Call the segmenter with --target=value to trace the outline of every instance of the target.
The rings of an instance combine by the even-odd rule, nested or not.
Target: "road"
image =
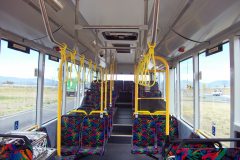
[[[230,102],[230,96],[228,95],[214,96],[211,94],[205,94],[204,96],[200,95],[201,101],[208,102],[227,102],[225,103]]]
[[[14,123],[15,121],[19,121],[19,127],[22,128],[27,128],[33,126],[35,122],[35,112],[34,110],[31,110],[27,111],[21,112],[15,115],[4,117],[0,118],[0,133],[5,133],[9,131],[14,130]],[[210,94],[202,96],[200,94],[201,100],[201,101],[208,102],[219,102],[226,103],[230,102],[230,97],[226,95],[217,96],[213,96]],[[57,113],[56,106],[51,106],[53,107],[48,106],[50,107],[44,107],[43,110],[43,122],[46,122],[52,119],[57,116]],[[67,105],[67,110],[71,110],[72,109],[74,104],[74,100],[70,101],[69,101]]]
[[[29,111],[24,111],[17,114],[0,118],[0,133],[5,133],[14,130],[14,123],[15,121],[19,121],[19,128],[27,129],[35,124],[35,117],[36,113],[35,110],[27,110]],[[51,106],[47,107],[44,107],[43,110],[43,122],[46,122],[53,119],[53,118],[57,116],[57,113],[56,106]],[[72,101],[68,102],[66,106],[66,110],[68,111],[73,109],[74,101],[73,99]]]

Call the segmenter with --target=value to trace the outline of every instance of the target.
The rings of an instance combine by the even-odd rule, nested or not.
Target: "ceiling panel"
[[[16,34],[26,39],[33,40],[42,37],[46,36],[46,33],[41,15],[39,7],[38,0],[33,1],[29,0],[9,0],[5,1],[1,1],[0,10],[0,27],[6,30]],[[56,12],[46,4],[49,17],[51,17],[50,22],[52,30],[53,31],[62,26],[60,30],[54,34],[55,39],[61,43],[66,43],[70,48],[74,48],[74,24],[75,18],[74,5],[68,1],[62,0],[61,1],[64,7],[62,11]],[[79,48],[80,52],[86,51],[86,46],[90,49],[85,57],[93,58],[94,54],[92,52],[95,50],[91,47],[92,42],[95,38],[91,32],[87,31],[79,31],[79,40],[81,44],[78,43]],[[49,41],[48,37],[47,37],[34,41],[42,45],[51,48],[55,45]],[[82,24],[86,23],[81,15],[79,20]]]
[[[117,61],[118,63],[122,63],[129,64],[134,63],[135,55],[134,53],[118,53],[117,56]]]
[[[194,1],[191,6],[184,15],[178,22],[174,28],[177,32],[185,36],[194,40],[201,41],[205,41],[227,28],[239,21],[240,11],[239,13],[240,4],[240,0],[202,0],[200,1]],[[158,50],[158,52],[167,57],[173,57],[178,55],[178,48],[185,45],[186,51],[199,44],[197,43],[191,42],[184,39],[172,32],[166,37],[165,42],[163,42]]]
[[[80,3],[80,10],[83,16],[87,21],[90,25],[142,25],[144,22],[144,0],[81,0]]]

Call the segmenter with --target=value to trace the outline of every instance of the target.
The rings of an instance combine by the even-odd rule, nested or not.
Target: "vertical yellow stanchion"
[[[170,122],[170,115],[169,117],[170,113],[169,109],[170,107],[170,103],[169,105],[170,99],[170,92],[169,94],[170,90],[170,82],[169,67],[167,63],[166,65],[166,127],[167,125],[166,130],[166,135],[169,135],[169,130],[170,124],[169,120]]]
[[[160,61],[164,64],[166,68],[166,73],[165,71],[166,75],[166,135],[169,135],[169,129],[170,121],[169,123],[170,115],[169,117],[170,113],[169,109],[170,105],[169,103],[170,97],[169,98],[170,94],[170,82],[169,67],[168,62],[163,58],[159,56],[155,56],[155,59]]]
[[[63,47],[60,47],[61,51],[60,49],[61,58],[59,66],[58,79],[58,107],[57,112],[58,110],[57,121],[57,155],[60,156],[61,156],[61,123],[62,107],[62,94],[63,76],[62,78],[63,72],[62,74],[63,70],[62,67],[66,60],[66,53],[67,45],[65,44],[63,44]],[[66,67],[68,67],[67,65]]]
[[[104,103],[105,101],[104,105],[104,109],[106,112],[107,108],[107,77],[108,71],[106,67],[105,72],[105,99]]]
[[[100,70],[101,84],[101,102],[100,109],[102,113],[103,111],[103,70],[100,66]]]
[[[111,63],[110,68],[110,90],[109,88],[110,92],[110,100],[109,104],[110,102],[110,107],[112,107],[112,82],[113,84],[112,80],[113,76],[112,78],[113,74],[113,66]]]
[[[117,80],[117,63],[115,63],[115,74],[116,72],[115,76],[115,80]]]
[[[114,91],[115,78],[114,77],[116,73],[115,69],[115,65],[116,61],[114,61],[113,68],[113,85],[112,83],[113,87],[112,85],[113,89]]]
[[[137,67],[136,65],[134,68],[135,72],[134,70],[135,80],[135,114],[139,113],[138,112],[138,75],[139,77]]]

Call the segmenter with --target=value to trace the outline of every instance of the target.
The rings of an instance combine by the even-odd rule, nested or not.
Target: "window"
[[[200,129],[209,134],[215,136],[219,138],[230,137],[230,78],[230,66],[229,43],[223,44],[223,51],[212,55],[208,56],[204,53],[199,55],[199,64],[200,78],[199,82],[200,96]]]
[[[134,81],[134,75],[132,74],[117,74],[116,77],[117,75],[117,80],[131,81]],[[110,79],[110,78],[109,77],[109,79]]]
[[[75,68],[74,64],[68,63],[69,70],[68,79],[66,83],[67,83],[66,92],[66,97],[67,95],[66,102],[66,112],[68,112],[74,109],[74,108],[78,108],[77,105],[77,95],[78,85],[77,72]],[[78,65],[76,65],[77,70],[78,69]],[[71,65],[72,67],[72,72],[71,69]],[[70,78],[70,74],[71,72],[71,76]]]
[[[25,129],[35,124],[36,120],[36,103],[37,85],[37,81],[36,72],[38,69],[38,61],[39,53],[35,51],[31,50],[29,54],[14,50],[8,48],[8,42],[1,40],[0,61],[0,125],[0,132],[3,133],[13,130],[20,129]]]
[[[158,78],[159,83],[158,81],[159,89],[161,91],[162,95],[162,97],[165,97],[166,93],[165,95],[166,90],[165,87],[166,83],[165,85],[166,76],[165,78],[165,72],[163,73],[164,72],[159,72],[158,74],[157,72]]]
[[[193,116],[194,106],[193,87],[193,58],[190,58],[181,62],[180,63],[180,96],[181,104],[180,102],[181,108],[181,118],[191,125],[193,124]]]
[[[43,101],[43,119],[42,117],[43,123],[45,123],[57,117],[58,98],[58,74],[59,62],[56,62],[49,59],[47,54],[45,57],[45,63],[44,82]]]
[[[91,76],[91,72],[88,67],[85,67],[85,71],[84,80],[84,84],[85,88],[90,88],[91,82],[92,81]]]

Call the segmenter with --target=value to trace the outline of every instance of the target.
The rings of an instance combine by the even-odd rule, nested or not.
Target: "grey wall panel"
[[[178,124],[179,126],[178,130],[179,128],[179,137],[180,139],[189,138],[189,137],[193,131],[194,130],[185,123],[181,121],[180,120]]]
[[[43,125],[43,127],[46,127],[50,141],[51,145],[51,147],[56,148],[56,139],[57,131],[56,133],[57,129],[57,120],[52,120],[54,121],[50,121],[50,122]]]
[[[118,64],[117,69],[117,73],[120,74],[134,74],[134,65],[132,64]]]

